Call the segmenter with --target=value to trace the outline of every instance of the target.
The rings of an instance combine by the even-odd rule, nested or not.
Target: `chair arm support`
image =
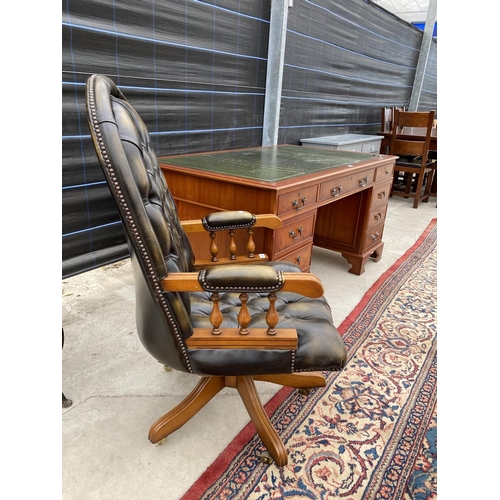
[[[312,274],[308,273],[282,272],[283,283],[279,291],[296,293],[311,298],[319,298],[325,293],[321,282],[318,277]],[[203,287],[199,280],[200,273],[196,272],[189,273],[171,273],[161,281],[164,291],[177,292],[199,292],[206,291]],[[255,275],[265,266],[245,265],[246,266],[231,265],[227,265],[215,269],[233,268],[232,282],[239,283],[239,278],[240,274],[243,269],[252,269]],[[222,292],[227,291],[232,291],[232,289],[227,290],[221,287],[218,291]],[[254,289],[250,291],[259,291]]]
[[[282,222],[280,218],[274,214],[265,214],[253,215],[248,212],[236,211],[224,211],[220,212],[215,212],[206,216],[203,220],[191,220],[181,221],[181,225],[186,233],[196,233],[210,231],[218,231],[232,229],[239,229],[251,227],[261,227],[275,229],[282,227]]]

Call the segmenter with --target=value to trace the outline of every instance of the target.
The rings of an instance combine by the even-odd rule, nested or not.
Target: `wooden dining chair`
[[[406,111],[406,108],[403,106],[399,107],[381,107],[381,131],[382,133],[386,132],[390,132],[392,129],[392,124],[394,112],[396,109],[400,111]]]
[[[400,111],[404,111],[407,109],[403,106],[399,107],[381,107],[381,128],[380,132],[383,134],[386,134],[392,130],[392,125],[394,110],[397,109]],[[381,143],[380,152],[383,154],[388,154],[389,144],[389,140],[385,135]]]
[[[429,160],[432,162],[432,166],[434,170],[433,179],[430,191],[430,196],[437,197],[437,150],[430,150],[429,153]]]
[[[429,151],[429,158],[432,162],[434,170],[433,180],[431,188],[430,195],[434,197],[437,197],[437,149],[432,149],[430,150]],[[437,118],[435,118],[433,122],[433,130],[434,128],[437,134]]]
[[[414,198],[413,208],[418,208],[419,202],[428,202],[434,175],[434,166],[429,156],[429,150],[435,111],[423,112],[403,112],[396,109],[394,112],[392,132],[389,147],[389,154],[400,157],[396,160],[391,195],[402,196],[406,198]],[[422,134],[412,134],[412,128],[422,129]],[[403,190],[399,189],[398,181],[404,177]]]

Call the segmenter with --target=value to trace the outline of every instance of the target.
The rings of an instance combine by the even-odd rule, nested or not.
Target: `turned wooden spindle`
[[[255,249],[255,244],[253,238],[253,231],[250,227],[247,232],[248,234],[248,239],[246,248],[248,257],[253,259],[254,255]]]
[[[266,320],[268,327],[267,334],[272,336],[276,335],[276,330],[275,328],[279,320],[277,312],[275,307],[275,303],[277,298],[275,292],[271,292],[268,296],[268,299],[270,303],[270,306],[266,315]]]
[[[229,244],[230,260],[235,260],[236,258],[237,247],[235,242],[234,239],[234,230],[230,230],[229,233],[230,240]]]
[[[211,241],[210,248],[210,253],[212,256],[211,260],[212,262],[216,262],[218,261],[217,257],[218,253],[218,248],[216,242],[216,232],[212,231],[210,234]]]
[[[241,307],[238,316],[238,320],[240,327],[240,332],[239,330],[240,335],[248,335],[249,331],[248,328],[251,318],[247,305],[248,297],[248,293],[241,293],[239,296],[241,303]]]
[[[220,335],[221,333],[220,325],[221,325],[223,318],[219,306],[220,295],[216,292],[211,294],[211,300],[213,303],[213,307],[210,316],[210,321],[213,327],[212,332],[213,335]]]

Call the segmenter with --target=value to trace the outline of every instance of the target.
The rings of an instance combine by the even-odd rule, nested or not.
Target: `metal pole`
[[[270,28],[267,67],[264,112],[262,146],[268,146],[277,145],[279,125],[283,70],[288,12],[288,8],[293,2],[293,0],[272,0],[271,5]]]
[[[432,40],[432,36],[437,16],[437,0],[429,0],[429,4],[422,39],[413,86],[409,104],[409,111],[417,111],[421,93],[426,68]]]

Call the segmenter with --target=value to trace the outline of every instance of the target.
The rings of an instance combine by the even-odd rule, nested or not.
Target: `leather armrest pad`
[[[205,291],[214,292],[224,291],[225,292],[258,292],[267,293],[277,291],[283,287],[284,281],[284,277],[282,272],[273,268],[268,266],[252,265],[225,265],[227,266],[213,267],[200,271],[198,279],[200,284]]]
[[[204,218],[202,220],[203,225],[208,231],[226,230],[246,228],[252,227],[256,221],[256,216],[246,211],[222,211],[220,212],[214,212],[209,214]]]

